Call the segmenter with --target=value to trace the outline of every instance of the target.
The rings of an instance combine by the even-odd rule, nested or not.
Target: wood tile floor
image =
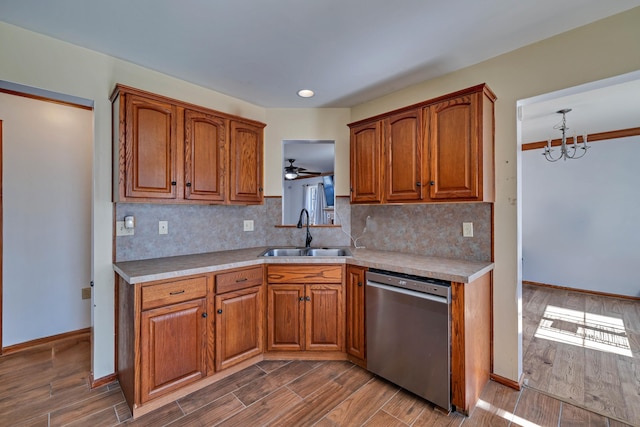
[[[640,303],[634,300],[599,296],[584,293],[525,284],[523,288],[523,363],[525,384],[529,387],[557,397],[575,405],[640,427]]]
[[[477,407],[468,418],[456,413],[444,415],[426,402],[348,362],[280,361],[264,361],[133,421],[118,384],[114,383],[90,391],[88,384],[90,348],[88,338],[70,339],[0,357],[0,426],[161,426],[349,426],[527,426],[586,426],[619,427],[624,424],[584,410],[528,388],[518,391],[490,382],[485,389]]]

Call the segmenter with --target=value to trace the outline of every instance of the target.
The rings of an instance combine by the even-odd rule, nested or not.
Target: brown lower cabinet
[[[263,308],[264,304],[262,280],[262,266],[256,267],[216,275],[215,318],[215,370],[219,371],[229,368],[255,356],[262,354],[263,350]]]
[[[206,320],[203,316],[206,312],[206,298],[201,298],[194,300],[165,306],[141,312],[141,403],[146,402],[158,395],[162,395],[206,376],[205,354],[206,350]]]
[[[117,307],[117,366],[120,385],[135,417],[226,376],[262,359],[266,340],[266,350],[274,357],[298,357],[284,352],[307,352],[301,357],[346,358],[366,367],[365,317],[365,267],[327,264],[273,264],[266,267],[266,294],[265,298],[264,269],[261,265],[175,279],[134,284],[118,278]],[[451,381],[452,403],[459,412],[470,413],[489,379],[491,363],[491,272],[469,283],[452,283],[451,330]]]
[[[357,266],[347,266],[346,289],[346,351],[352,361],[361,366],[366,367],[365,320],[365,274],[368,268]]]
[[[278,265],[268,266],[267,307],[267,351],[344,351],[344,294],[342,281],[344,267],[340,265],[316,265]]]

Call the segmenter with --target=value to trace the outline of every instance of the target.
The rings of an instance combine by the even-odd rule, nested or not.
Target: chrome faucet
[[[312,241],[312,237],[309,230],[309,213],[307,209],[303,208],[300,213],[299,220],[297,224],[297,228],[302,228],[302,220],[303,214],[306,214],[306,235],[305,246],[306,248],[310,247],[311,241]]]

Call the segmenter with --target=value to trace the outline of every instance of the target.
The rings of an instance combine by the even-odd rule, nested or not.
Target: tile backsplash
[[[268,246],[304,246],[305,232],[294,227],[275,227],[281,223],[281,197],[265,198],[264,205],[238,206],[204,205],[175,205],[120,203],[116,205],[116,220],[121,220],[128,215],[135,216],[136,225],[134,236],[116,236],[116,261],[126,261],[255,247]],[[342,230],[349,232],[350,207],[348,197],[339,197],[336,202],[339,215],[346,223],[342,227],[312,227],[313,246],[349,246],[349,237]],[[158,235],[158,221],[168,221],[168,235]],[[248,232],[243,231],[243,220],[254,220],[254,231]]]
[[[294,227],[281,227],[281,197],[266,198],[263,205],[249,206],[169,205],[121,203],[116,205],[116,220],[121,220],[128,215],[136,216],[135,235],[116,237],[116,261],[126,261],[264,246],[304,246],[305,232]],[[471,260],[486,261],[491,260],[491,203],[479,203],[390,205],[349,205],[349,197],[337,197],[338,220],[343,227],[314,227],[310,230],[313,237],[312,246],[353,246],[349,234],[353,228],[353,237],[363,236],[358,239],[358,244],[374,249]],[[470,238],[462,237],[462,222],[473,222],[474,236]],[[158,235],[158,221],[168,221],[168,235]],[[245,219],[254,221],[254,231],[248,232],[243,231],[243,223]],[[367,231],[362,235],[366,220]]]
[[[450,203],[446,204],[369,205],[351,205],[351,225],[354,237],[363,236],[358,239],[358,245],[373,249],[477,261],[491,261],[492,203]],[[462,237],[462,222],[472,222],[474,237]],[[362,234],[366,226],[366,232]]]

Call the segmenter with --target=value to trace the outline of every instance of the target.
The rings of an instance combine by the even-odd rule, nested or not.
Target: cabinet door
[[[141,399],[142,403],[204,377],[206,373],[205,353],[206,349],[206,320],[205,316],[206,298],[195,300],[144,311],[141,315]]]
[[[344,330],[345,326],[344,315],[343,286],[335,284],[306,285],[305,306],[305,350],[343,351],[344,345]]]
[[[351,128],[350,146],[351,199],[351,203],[369,203],[382,201],[382,151],[381,142],[382,134],[380,121],[373,122],[361,125]]]
[[[176,199],[176,148],[177,138],[176,107],[171,104],[135,95],[126,95],[125,120],[126,126],[125,135],[125,143],[124,156],[124,170],[125,196],[134,198],[139,197],[165,199]]]
[[[346,313],[346,349],[347,353],[361,360],[365,361],[365,274],[366,268],[354,266],[349,266],[347,270],[346,293],[346,302],[347,306]]]
[[[296,351],[303,350],[304,342],[304,285],[268,285],[267,290],[268,295],[267,338],[267,350],[271,351],[276,350]]]
[[[470,94],[461,96],[429,106],[424,110],[429,117],[429,141],[431,178],[430,195],[431,199],[473,199],[479,197],[479,151],[478,94]]]
[[[185,110],[185,199],[194,200],[225,201],[225,184],[224,179],[226,156],[226,123],[224,119],[200,112],[189,110]]]
[[[262,203],[263,197],[263,128],[250,124],[232,120],[230,123],[230,200],[235,202],[256,203]]]
[[[422,199],[422,175],[423,165],[422,160],[423,144],[421,110],[417,109],[411,111],[399,113],[384,120],[386,171],[386,187],[385,200],[392,202],[403,201],[413,201]]]
[[[263,295],[261,286],[250,288],[215,296],[216,318],[216,345],[215,350],[216,370],[219,371],[262,353]]]

